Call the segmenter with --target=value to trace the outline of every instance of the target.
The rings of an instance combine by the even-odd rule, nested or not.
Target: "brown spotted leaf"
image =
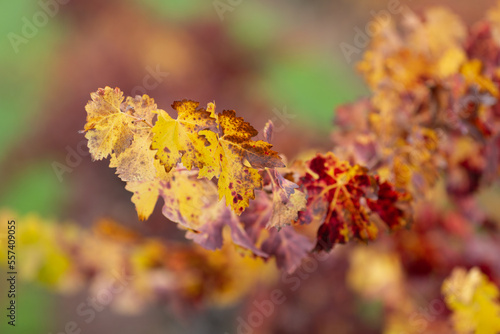
[[[285,167],[277,152],[271,150],[272,145],[263,141],[254,141],[250,139],[259,133],[249,124],[240,117],[236,117],[234,110],[225,110],[222,114],[218,115],[218,119],[222,133],[220,140],[223,144],[226,152],[230,151],[234,154],[241,156],[254,168],[268,168]]]
[[[229,111],[225,110],[222,114],[217,115],[217,119],[220,126],[221,134],[219,135],[210,131],[206,131],[199,132],[210,142],[209,147],[214,148],[214,156],[219,159],[220,165],[220,173],[218,182],[219,196],[221,199],[225,196],[226,204],[232,208],[237,215],[241,214],[248,205],[250,199],[254,198],[254,189],[260,188],[262,179],[257,169],[266,168],[283,167],[284,165],[279,156],[276,152],[271,150],[272,145],[263,141],[253,141],[251,138],[259,134],[252,126],[241,118],[236,116],[234,111]]]

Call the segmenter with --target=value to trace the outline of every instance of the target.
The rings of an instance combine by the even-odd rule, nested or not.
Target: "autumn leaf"
[[[133,110],[133,115],[136,119],[136,124],[140,125],[135,129],[137,134],[145,135],[149,135],[155,115],[155,111],[157,110],[157,106],[153,98],[152,98],[147,95],[138,96],[138,95],[134,97],[127,97],[125,101],[125,110]]]
[[[135,182],[128,182],[125,188],[134,194],[131,201],[135,204],[138,215],[141,220],[147,219],[151,214],[159,197],[162,197],[164,201],[162,212],[165,217],[174,222],[179,223],[190,229],[197,229],[205,223],[200,218],[202,213],[207,207],[211,207],[217,203],[217,190],[215,185],[205,179],[197,179],[196,174],[186,170],[174,170],[168,173],[163,169],[157,171],[155,179],[151,181]]]
[[[439,175],[439,156],[437,152],[438,146],[438,136],[434,130],[422,127],[416,127],[403,139],[397,140],[392,149],[386,149],[387,155],[385,158],[388,163],[392,165],[391,177],[388,179],[398,187],[410,190],[414,194],[422,194],[429,189],[437,182]]]
[[[179,224],[188,230],[186,236],[205,248],[212,250],[219,249],[223,246],[223,232],[227,225],[229,229],[231,240],[234,244],[249,250],[254,254],[263,257],[267,257],[266,253],[257,248],[247,235],[243,227],[233,212],[223,202],[219,202],[217,189],[216,185],[205,179],[200,179],[191,171],[174,169],[168,174],[162,167],[153,181],[131,182],[127,183],[126,189],[134,193],[132,199],[141,220],[147,219],[151,214],[159,198],[163,199],[164,203],[162,210],[163,215],[171,221]]]
[[[378,185],[377,199],[375,200],[367,198],[367,203],[370,210],[378,215],[382,221],[386,223],[391,230],[408,225],[411,220],[411,212],[409,202],[410,204],[411,197],[408,193],[396,191],[393,185],[388,182],[384,182]],[[376,178],[377,182],[379,182],[377,176]]]
[[[150,181],[154,179],[157,167],[154,162],[155,152],[150,149],[152,138],[152,132],[151,132],[154,113],[157,107],[153,99],[146,95],[142,96],[128,97],[125,103],[125,109],[134,111],[134,115],[137,119],[138,126],[135,129],[133,143],[123,153],[118,156],[112,152],[109,167],[116,168],[116,172],[123,181]]]
[[[130,147],[117,157],[113,153],[111,158],[109,167],[116,168],[116,172],[122,181],[128,182],[129,181],[153,181],[157,172],[155,164],[155,152],[150,149],[152,135],[147,136],[137,136]]]
[[[322,223],[318,230],[316,250],[330,250],[336,243],[345,243],[353,238],[363,241],[374,240],[378,233],[378,228],[374,223],[368,203],[377,210],[381,219],[391,228],[404,225],[403,212],[394,207],[400,195],[390,192],[395,190],[384,185],[379,192],[378,178],[369,175],[367,169],[358,165],[352,166],[347,162],[338,160],[334,154],[329,153],[324,156],[318,155],[307,163],[308,171],[301,179],[301,184],[307,192],[308,199],[306,210],[299,212],[298,222],[307,224],[317,219]]]
[[[254,189],[260,188],[262,179],[258,169],[280,167],[284,166],[278,154],[271,150],[272,145],[263,141],[253,141],[251,138],[257,135],[257,131],[241,118],[236,116],[234,111],[225,111],[221,114],[215,114],[215,103],[209,103],[206,110],[198,107],[200,103],[187,100],[173,102],[172,108],[178,112],[177,120],[170,117],[166,111],[157,108],[153,100],[146,95],[142,97],[130,98],[123,102],[123,92],[106,87],[91,95],[93,99],[87,106],[88,118],[85,127],[89,141],[88,145],[94,159],[101,159],[111,155],[110,167],[116,168],[119,176],[123,181],[130,182],[127,188],[135,193],[134,199],[140,219],[146,219],[151,213],[165,181],[168,177],[159,172],[156,158],[168,173],[180,163],[189,170],[196,168],[198,177],[207,179],[218,178],[219,199],[225,198],[227,204],[239,215],[248,206],[249,200],[254,198]],[[158,120],[152,125],[155,114],[159,115]],[[299,203],[295,195],[293,201]]]
[[[297,220],[298,216],[298,211],[304,210],[306,203],[305,194],[297,189],[298,185],[284,178],[275,168],[266,169],[271,185],[271,190],[273,197],[273,209],[271,217],[266,227],[275,227],[279,229],[284,226],[288,225]],[[274,129],[274,124],[270,119],[266,124],[263,131],[264,138],[267,142],[271,141]]]
[[[317,249],[330,249],[337,243],[345,243],[352,237],[362,240],[374,239],[378,232],[377,227],[370,221],[367,210],[362,207],[360,202],[367,188],[373,188],[375,180],[366,174],[366,170],[359,166],[352,167],[346,162],[339,161],[331,152],[325,156],[318,155],[308,162],[309,171],[300,181],[306,190],[308,198],[307,209],[299,213],[299,223],[309,223],[318,215],[323,222],[318,231],[318,240]]]
[[[184,100],[174,102],[171,107],[178,112],[177,120],[170,117],[167,112],[160,110],[157,111],[158,119],[153,128],[153,137],[151,149],[157,150],[156,157],[168,172],[180,162],[188,169],[196,168],[200,168],[199,175],[209,179],[215,175],[213,169],[217,168],[218,162],[209,143],[199,132],[207,129],[217,132],[216,119],[212,117],[210,112],[204,109],[198,108],[199,102]]]
[[[276,151],[271,150],[272,145],[263,141],[254,141],[250,139],[259,133],[240,117],[236,117],[234,110],[226,110],[217,116],[221,131],[221,135],[217,138],[206,131],[203,132],[211,144],[218,140],[218,145],[215,155],[220,158],[221,168],[221,172],[218,183],[220,199],[225,196],[227,205],[232,207],[235,212],[239,215],[248,206],[249,200],[254,198],[254,189],[261,187],[261,177],[257,169],[280,167],[285,167]]]
[[[272,168],[285,167],[277,152],[271,150],[272,145],[264,141],[254,141],[250,139],[259,133],[254,128],[241,117],[236,117],[234,110],[225,110],[217,116],[221,129],[222,135],[219,139],[223,146],[226,153],[231,152],[231,153],[243,157],[254,168],[262,169],[263,168]]]
[[[446,305],[453,311],[452,317],[455,329],[457,333],[468,333],[495,334],[500,332],[500,294],[498,288],[477,268],[475,267],[467,272],[464,268],[455,268],[449,277],[442,283],[442,292],[445,296]]]
[[[259,171],[253,168],[245,166],[243,158],[237,154],[226,148],[224,144],[220,142],[218,135],[213,132],[205,130],[200,133],[210,142],[210,146],[215,148],[214,154],[220,161],[218,169],[218,185],[219,199],[225,198],[226,205],[232,208],[237,214],[241,214],[248,205],[250,199],[254,199],[254,189],[261,187],[262,179]]]
[[[112,153],[118,156],[131,146],[136,131],[144,127],[143,120],[147,122],[151,118],[146,109],[137,111],[133,108],[127,108],[127,103],[123,103],[123,94],[118,88],[114,89],[107,87],[91,94],[92,101],[89,101],[85,108],[87,112],[87,122],[84,127],[85,136],[88,140],[88,145],[91,155],[94,160],[100,160],[107,157]],[[145,96],[145,99],[149,101],[149,97]]]
[[[134,193],[131,200],[135,205],[139,220],[147,220],[152,213],[155,207],[159,194],[159,187],[167,180],[155,180],[148,181],[134,181],[128,182],[124,189]]]
[[[141,96],[129,97],[123,103],[123,93],[118,89],[107,87],[91,94],[93,100],[86,105],[87,114],[87,122],[85,126],[86,136],[88,140],[88,146],[93,158],[97,160],[110,156],[110,167],[117,169],[117,173],[123,181],[130,181],[151,180],[155,177],[154,154],[149,149],[151,142],[151,129],[155,111],[157,107],[153,99],[146,95]]]

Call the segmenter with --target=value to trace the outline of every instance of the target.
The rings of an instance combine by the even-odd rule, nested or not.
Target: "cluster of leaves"
[[[334,154],[321,155],[295,169],[301,176],[298,183],[309,198],[306,209],[298,217],[318,217],[321,231],[325,241],[339,242],[347,236],[365,240],[373,230],[369,228],[357,229],[355,223],[363,219],[363,207],[375,211],[370,205],[372,192],[364,190],[372,181],[357,176],[356,167],[348,172],[349,166],[363,165],[380,184],[388,183],[387,190],[398,189],[391,198],[399,203],[386,212],[397,218],[383,220],[389,224],[402,225],[408,212],[404,209],[409,198],[414,210],[412,230],[399,230],[367,248],[363,246],[336,250],[336,263],[322,263],[324,270],[308,279],[314,282],[314,287],[308,287],[307,294],[336,296],[337,303],[309,299],[297,292],[291,294],[287,309],[269,321],[266,333],[287,332],[288,324],[279,319],[293,308],[315,310],[314,319],[294,331],[308,331],[317,323],[337,330],[343,325],[350,326],[336,316],[339,312],[338,300],[346,300],[346,296],[339,297],[336,291],[341,290],[346,276],[348,286],[367,301],[367,305],[373,308],[373,300],[382,305],[380,320],[385,333],[498,333],[500,270],[500,217],[498,213],[498,184],[500,153],[500,3],[487,13],[486,19],[467,28],[457,16],[443,8],[433,8],[420,15],[407,11],[401,26],[389,25],[374,38],[358,67],[373,92],[371,97],[337,109],[333,134]],[[341,258],[347,254],[351,266],[344,277]],[[348,206],[356,206],[360,216],[352,216]],[[350,186],[341,187],[346,180],[353,180]],[[329,171],[330,183],[326,177],[324,171]]]
[[[278,153],[271,149],[272,121],[265,126],[263,140],[252,140],[259,132],[229,109],[216,114],[214,103],[209,103],[206,109],[199,107],[199,103],[187,100],[174,102],[172,107],[177,113],[176,120],[158,107],[148,95],[124,98],[120,90],[107,87],[91,94],[92,100],[86,105],[87,119],[84,130],[92,158],[96,160],[110,157],[110,167],[116,168],[118,176],[127,183],[126,189],[133,192],[132,201],[135,205],[140,219],[147,219],[151,214],[159,197],[164,199],[163,215],[188,230],[187,237],[208,249],[216,249],[222,246],[222,233],[225,226],[230,229],[232,242],[260,257],[276,257],[278,266],[289,272],[293,271],[312,247],[308,239],[293,230],[292,223],[308,224],[314,221],[321,221],[316,249],[330,249],[337,243],[345,243],[352,237],[361,240],[375,239],[377,229],[373,221],[377,215],[392,228],[406,225],[405,212],[396,206],[408,200],[408,195],[397,192],[388,182],[381,182],[364,168],[339,161],[331,154],[324,157],[319,155],[306,163],[297,163],[294,169],[277,171],[284,166]]]
[[[157,108],[153,100],[147,96],[124,99],[121,91],[107,87],[94,93],[86,108],[88,115],[85,130],[91,155],[95,159],[110,157],[110,167],[116,168],[118,176],[127,183],[126,189],[133,192],[132,201],[135,205],[140,219],[147,219],[153,211],[159,196],[164,200],[163,215],[187,230],[187,237],[210,250],[222,248],[224,228],[228,227],[233,243],[261,257],[276,257],[280,266],[291,272],[311,246],[307,239],[297,233],[290,227],[284,227],[284,232],[262,233],[265,225],[281,226],[292,222],[304,201],[304,196],[274,168],[285,166],[276,152],[272,151],[269,142],[251,140],[258,132],[233,111],[225,111],[220,114],[215,113],[215,105],[211,102],[206,109],[198,108],[199,104],[192,101],[175,102],[172,107],[178,114],[177,119],[171,118],[167,112]],[[267,167],[268,177],[266,182],[274,189],[274,199],[267,195],[259,196],[261,205],[271,205],[276,208],[271,215],[262,217],[261,221],[249,221],[247,212],[242,215],[250,200],[255,198],[255,190],[263,188],[264,184],[260,170]],[[266,132],[270,137],[272,130],[272,124],[268,124]],[[212,180],[217,178],[217,186]],[[157,119],[153,126],[155,115]]]
[[[271,149],[272,122],[265,126],[264,140],[251,140],[259,133],[232,110],[217,113],[213,102],[201,109],[196,101],[176,101],[172,106],[179,116],[175,119],[158,107],[147,95],[124,99],[121,91],[107,87],[94,93],[86,108],[88,116],[85,131],[92,157],[98,160],[110,156],[110,165],[127,185],[140,218],[148,219],[159,197],[164,199],[163,215],[189,230],[187,236],[209,249],[221,248],[221,231],[229,225],[233,242],[260,257],[284,256],[279,265],[292,272],[309,248],[308,241],[287,225],[316,223],[318,227],[315,250],[330,250],[334,245],[354,239],[365,241],[375,239],[381,222],[391,230],[411,224],[411,199],[424,197],[442,175],[451,196],[458,202],[477,192],[481,185],[496,178],[499,167],[500,124],[497,100],[500,75],[496,65],[500,53],[494,24],[480,24],[468,33],[459,18],[441,7],[427,11],[423,19],[411,13],[406,18],[402,30],[390,25],[375,38],[358,67],[374,93],[370,99],[339,108],[336,119],[339,130],[333,134],[335,154],[318,155],[307,162],[296,162],[286,170],[279,154]],[[277,246],[287,236],[299,242],[298,251]],[[273,228],[288,230],[280,235]]]
[[[498,104],[500,75],[498,60],[500,56],[500,41],[498,37],[498,16],[494,9],[489,15],[488,21],[478,23],[469,32],[458,16],[443,8],[432,8],[421,17],[409,12],[400,28],[390,24],[379,34],[375,36],[358,67],[373,92],[372,98],[339,109],[336,121],[339,130],[333,136],[340,157],[367,165],[378,172],[382,178],[408,190],[415,197],[422,197],[442,175],[451,194],[457,197],[467,196],[477,191],[481,184],[489,182],[497,177],[500,161],[497,153],[500,135],[500,117]]]
[[[436,274],[442,279],[453,272],[443,285],[446,305],[453,313],[452,321],[457,332],[497,333],[499,315],[498,302],[498,290],[477,268],[466,274],[462,268],[452,272],[454,266],[472,267],[480,266],[498,286],[500,279],[499,263],[486,254],[498,252],[499,221],[495,209],[486,210],[480,199],[484,193],[489,193],[489,201],[498,201],[498,194],[491,186],[497,184],[500,171],[500,105],[498,101],[500,89],[500,4],[487,14],[487,18],[468,29],[456,15],[443,8],[431,8],[421,16],[407,12],[401,26],[389,25],[376,35],[358,67],[373,93],[372,97],[337,109],[336,124],[339,128],[331,135],[336,147],[334,151],[340,158],[369,166],[384,181],[388,181],[411,194],[416,215],[414,227],[410,233],[397,233],[388,246],[398,258],[406,276],[398,283],[400,294],[384,302],[387,308],[399,307],[399,311],[389,312],[386,327],[387,332],[420,332],[425,329],[446,332],[448,319],[442,310],[420,322],[417,298],[411,294],[411,282],[421,280],[421,275]],[[437,292],[437,283],[428,278],[427,289]],[[450,290],[452,286],[464,288],[461,293]],[[363,287],[363,291],[372,291],[374,287]],[[385,280],[388,285],[395,286],[391,280]],[[416,325],[408,329],[409,320]]]
[[[92,94],[92,101],[86,105],[87,121],[84,129],[92,158],[98,160],[111,156],[110,167],[115,167],[119,176],[123,181],[132,182],[131,188],[140,187],[139,183],[150,182],[162,183],[167,189],[170,181],[175,181],[175,177],[169,173],[181,163],[188,170],[197,169],[199,178],[210,180],[214,177],[218,179],[219,200],[224,197],[227,205],[231,207],[236,214],[240,215],[255,196],[254,189],[260,187],[263,181],[257,169],[281,167],[285,166],[277,153],[271,150],[272,145],[262,141],[253,141],[251,138],[257,135],[257,131],[241,118],[236,116],[234,111],[225,111],[220,114],[215,114],[215,106],[212,102],[206,109],[199,108],[199,103],[187,100],[174,102],[172,106],[179,116],[174,120],[166,111],[157,108],[153,100],[147,96],[128,97],[124,103],[123,93],[118,89],[107,87]],[[149,194],[141,193],[141,197],[135,199],[140,218],[146,219],[152,211],[151,201],[140,201],[142,197],[154,197],[150,190]],[[153,127],[152,122],[156,114],[158,118]]]

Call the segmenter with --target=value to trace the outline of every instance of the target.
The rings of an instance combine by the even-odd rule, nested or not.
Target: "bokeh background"
[[[260,130],[268,119],[273,119],[278,129],[273,144],[291,160],[301,151],[330,148],[329,135],[335,108],[369,93],[356,73],[354,63],[346,61],[339,47],[340,42],[352,43],[356,27],[363,27],[371,18],[370,12],[387,8],[387,1],[313,0],[242,0],[220,16],[210,0],[89,0],[85,1],[73,0],[60,4],[56,14],[15,50],[8,39],[9,32],[21,35],[26,18],[30,23],[45,1],[18,0],[0,2],[0,207],[7,207],[19,213],[36,212],[43,217],[74,221],[86,225],[103,216],[111,217],[146,234],[166,236],[171,239],[183,239],[183,233],[172,224],[167,225],[158,210],[148,222],[138,222],[129,194],[105,161],[92,163],[89,156],[81,156],[71,171],[58,176],[53,167],[55,162],[65,164],[69,152],[78,148],[84,137],[79,133],[85,122],[85,106],[91,92],[105,86],[120,87],[127,95],[146,93],[155,98],[160,108],[167,110],[173,101],[188,98],[205,103],[215,101],[219,109],[234,109]],[[210,333],[216,331],[231,331],[234,315],[238,313],[237,307],[226,309],[208,309],[182,320],[159,307],[152,307],[141,315],[126,317],[105,310],[84,329],[84,333]],[[34,284],[19,286],[18,323],[15,334],[54,333],[73,316],[72,311],[86,294],[64,298]],[[494,2],[485,0],[467,1],[402,1],[416,12],[430,5],[440,4],[450,7],[468,23],[476,22]],[[0,333],[10,332],[2,319]]]

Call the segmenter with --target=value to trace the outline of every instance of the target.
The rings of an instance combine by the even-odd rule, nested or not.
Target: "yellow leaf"
[[[447,306],[453,311],[452,317],[455,330],[459,333],[494,334],[500,332],[500,311],[499,292],[497,287],[492,283],[488,279],[478,268],[473,268],[467,272],[464,268],[455,268],[449,277],[443,282],[442,289]]]
[[[162,110],[158,110],[158,120],[153,128],[153,140],[150,148],[157,151],[156,156],[168,172],[180,162],[188,169],[196,168],[200,168],[200,176],[213,175],[212,170],[218,166],[218,161],[215,159],[208,142],[199,132],[206,129],[217,131],[216,124],[216,119],[210,116],[210,112],[203,109],[197,109],[199,102],[185,100],[181,102],[177,101],[171,106],[178,112],[177,120],[170,117],[168,113]]]
[[[107,87],[91,94],[92,100],[86,105],[87,117],[87,122],[84,128],[85,136],[88,140],[88,144],[89,150],[94,160],[100,160],[107,157],[113,153],[118,156],[131,146],[133,140],[135,131],[143,127],[141,123],[141,119],[151,119],[145,110],[140,111],[138,117],[134,108],[127,108],[126,104],[122,104],[123,100],[123,94],[118,88],[114,89]]]
[[[475,84],[482,90],[488,92],[495,97],[498,97],[499,93],[499,90],[495,83],[488,78],[482,75],[482,71],[483,63],[478,59],[473,59],[464,64],[461,70],[461,72],[465,79],[468,84]]]
[[[230,152],[241,156],[246,159],[253,168],[270,168],[285,167],[277,152],[271,150],[272,145],[261,140],[257,141],[250,140],[259,133],[249,124],[240,117],[236,117],[234,110],[225,110],[222,114],[218,115],[218,119],[222,132],[220,139],[226,153]]]
[[[165,204],[162,211],[165,216],[172,221],[177,222],[190,229],[197,230],[208,222],[202,218],[205,212],[210,210],[217,205],[218,201],[217,194],[217,188],[213,183],[205,179],[197,179],[195,175],[190,175],[186,172],[178,172],[169,182],[164,184],[160,189],[160,195],[164,200]]]
[[[147,220],[152,213],[155,207],[159,194],[159,189],[163,183],[167,182],[172,176],[166,173],[157,160],[155,160],[156,174],[154,180],[131,181],[127,182],[125,189],[134,193],[131,200],[135,205],[138,216],[140,220]]]
[[[109,167],[116,168],[116,172],[123,181],[153,181],[157,172],[157,168],[155,165],[155,151],[150,149],[152,135],[146,136],[137,136],[130,147],[117,157],[116,155],[112,154]]]
[[[239,216],[249,204],[249,200],[255,198],[254,189],[261,187],[262,178],[256,168],[264,168],[283,167],[284,165],[276,151],[271,150],[272,145],[263,141],[254,141],[250,139],[259,133],[252,126],[241,118],[236,116],[233,110],[226,110],[221,114],[217,115],[217,119],[220,125],[222,134],[219,137],[216,133],[206,130],[200,132],[207,140],[215,158],[219,161],[219,167],[214,166],[215,174],[220,167],[220,174],[218,182],[219,198],[225,197],[226,205],[231,207]]]
[[[264,141],[254,141],[250,139],[258,134],[255,129],[232,111],[225,111],[221,114],[215,114],[215,103],[209,103],[206,110],[198,107],[200,103],[187,100],[174,102],[172,106],[179,116],[174,120],[166,111],[157,108],[153,100],[146,95],[142,97],[129,98],[123,103],[123,93],[118,90],[107,87],[91,95],[93,99],[87,106],[88,118],[85,126],[90,150],[94,159],[101,159],[111,155],[110,167],[115,167],[120,178],[128,183],[126,188],[134,193],[132,200],[136,207],[140,219],[146,219],[151,215],[159,195],[166,200],[176,197],[164,189],[170,181],[180,182],[167,173],[180,163],[189,170],[198,168],[198,178],[218,178],[219,199],[226,197],[226,202],[238,215],[248,206],[249,200],[254,198],[254,189],[261,187],[261,176],[258,169],[281,167],[285,166],[277,153],[271,149],[272,145]],[[168,212],[169,202],[164,208],[164,215],[187,226],[193,227],[180,217],[185,216],[172,213],[179,209],[178,201],[172,212]],[[296,206],[300,204],[300,198],[298,194],[292,199]],[[152,123],[155,113],[159,116],[153,127]],[[182,194],[187,189],[179,189],[176,194]],[[206,187],[198,181],[197,186]],[[190,189],[196,193],[199,189]]]
[[[89,140],[88,145],[94,159],[101,159],[111,155],[110,167],[117,169],[117,173],[123,181],[153,180],[156,172],[154,164],[154,152],[149,149],[151,142],[151,131],[154,112],[157,107],[153,99],[146,95],[141,96],[129,97],[123,102],[123,93],[118,90],[107,87],[104,89],[100,89],[91,95],[93,100],[87,104],[86,109],[88,114],[85,128],[86,136]]]
[[[261,187],[262,178],[257,169],[246,167],[243,163],[243,158],[236,153],[232,151],[229,145],[221,143],[221,149],[223,152],[221,161],[222,169],[218,182],[219,195],[219,199],[225,198],[226,205],[232,208],[239,216],[249,204],[249,200],[255,198],[254,189]]]
[[[216,186],[212,183],[205,179],[197,179],[193,173],[185,170],[181,171],[174,170],[167,174],[164,169],[158,170],[156,178],[152,181],[136,182],[128,182],[125,188],[131,192],[133,192],[132,201],[135,204],[138,215],[141,220],[147,219],[153,211],[159,196],[163,197],[164,203],[162,211],[165,217],[190,229],[197,230],[206,222],[200,218],[203,212],[216,205],[218,201]]]

